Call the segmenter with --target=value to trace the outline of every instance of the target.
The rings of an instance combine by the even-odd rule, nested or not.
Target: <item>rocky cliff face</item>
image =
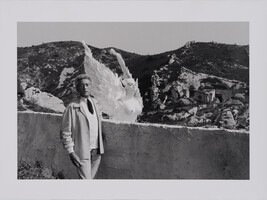
[[[247,111],[248,105],[248,84],[237,80],[232,80],[203,73],[197,73],[184,67],[179,66],[179,60],[175,59],[177,55],[173,54],[171,57],[170,62],[162,67],[158,70],[154,70],[151,80],[152,80],[151,95],[151,106],[149,111],[143,113],[142,120],[146,120],[149,122],[153,122],[171,124],[177,124],[189,126],[216,126],[233,129],[238,127],[243,128],[249,126],[248,120],[250,116],[246,115],[246,120],[242,114]],[[239,123],[241,118],[242,124]]]
[[[224,126],[226,123],[221,120],[221,116],[226,108],[231,110],[235,124],[228,122],[235,128],[240,120],[236,118],[240,115],[247,116],[243,122],[246,121],[245,127],[249,127],[248,126],[248,113],[244,107],[248,107],[249,75],[249,55],[248,46],[244,46],[220,44],[214,42],[208,43],[189,42],[184,46],[176,50],[154,55],[140,55],[113,48],[121,54],[134,78],[138,78],[139,82],[139,87],[144,100],[144,114],[140,116],[139,121],[174,124],[181,124],[195,126],[208,125]],[[36,46],[22,48],[18,48],[18,81],[19,109],[27,109],[40,110],[37,106],[33,106],[25,105],[25,102],[38,102],[36,101],[27,101],[27,93],[32,87],[35,90],[47,95],[45,102],[50,98],[55,102],[56,107],[49,103],[46,105],[53,107],[54,112],[62,112],[63,106],[59,100],[63,100],[65,107],[75,96],[76,92],[73,86],[73,82],[76,76],[84,72],[83,64],[84,52],[82,45],[78,42],[58,42],[48,43]],[[113,71],[120,74],[121,72],[115,57],[109,54],[109,48],[101,49],[90,46],[94,57],[103,63]],[[41,110],[49,110],[49,108],[45,108]],[[60,99],[55,101],[54,97]],[[231,101],[226,104],[227,99]],[[229,111],[226,116],[230,116]],[[239,105],[238,109],[234,109]]]
[[[22,48],[18,48],[18,78],[19,82],[27,85],[27,88],[32,87],[38,88],[43,92],[51,93],[52,95],[62,99],[66,106],[74,97],[76,92],[74,88],[73,81],[77,75],[84,73],[83,61],[84,57],[84,50],[81,43],[69,41],[70,42],[58,42],[48,43],[36,46]],[[119,74],[121,73],[120,69],[118,66],[116,58],[108,53],[108,51],[104,49],[100,49],[90,46],[91,49],[95,58],[106,64],[110,69]],[[123,55],[126,62],[133,54],[129,53],[125,56],[125,51],[114,49]]]

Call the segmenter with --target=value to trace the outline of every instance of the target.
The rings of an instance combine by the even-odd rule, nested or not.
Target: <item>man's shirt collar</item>
[[[89,101],[92,102],[92,101],[90,97],[86,98],[84,97],[80,97],[81,102],[83,102],[87,103],[87,99],[91,100]]]

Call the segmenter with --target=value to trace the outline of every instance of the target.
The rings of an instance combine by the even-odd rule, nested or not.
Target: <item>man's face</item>
[[[87,79],[84,79],[80,80],[80,81],[77,86],[77,90],[79,93],[81,97],[83,97],[88,98],[90,94],[91,85],[91,81]]]

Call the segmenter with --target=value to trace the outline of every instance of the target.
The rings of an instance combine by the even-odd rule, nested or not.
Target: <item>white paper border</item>
[[[2,153],[0,168],[1,199],[123,199],[204,199],[267,199],[267,164],[266,160],[267,144],[267,134],[265,129],[267,105],[266,73],[267,65],[266,59],[267,35],[267,15],[266,9],[267,5],[265,1],[228,1],[224,2],[204,1],[197,2],[161,1],[54,1],[1,1],[0,6],[0,31],[1,47],[0,56],[1,76],[0,80],[1,92],[1,142],[0,149]],[[16,49],[17,45],[17,34],[16,27],[18,21],[63,21],[74,22],[103,21],[108,22],[119,21],[148,22],[205,21],[248,21],[250,25],[250,117],[251,124],[250,137],[250,180],[235,181],[225,180],[104,180],[83,181],[77,180],[72,181],[66,180],[17,180],[17,125],[16,89],[17,59]]]

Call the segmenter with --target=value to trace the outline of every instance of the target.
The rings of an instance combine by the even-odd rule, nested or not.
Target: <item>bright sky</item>
[[[249,24],[246,22],[19,22],[17,28],[18,47],[23,47],[56,41],[81,41],[83,40],[88,44],[99,48],[114,47],[122,49],[126,51],[133,52],[140,54],[153,54],[160,53],[171,50],[177,49],[184,45],[186,42],[194,40],[197,42],[208,42],[213,41],[221,43],[244,45],[249,44]]]

